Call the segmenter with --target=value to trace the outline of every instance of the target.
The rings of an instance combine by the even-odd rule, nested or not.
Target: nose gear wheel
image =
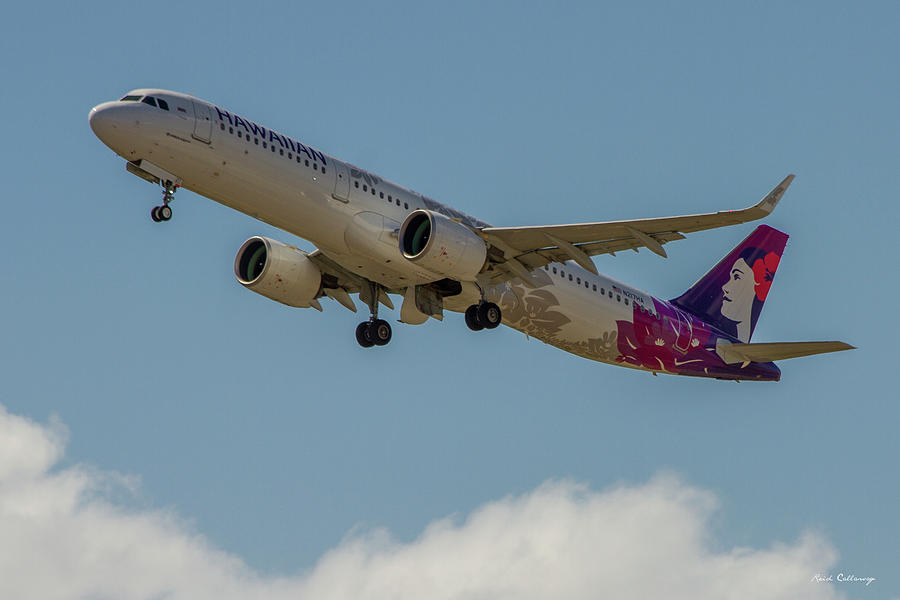
[[[151,210],[151,219],[155,222],[160,222],[169,221],[172,217],[172,208],[168,205],[174,198],[178,186],[168,181],[164,184],[163,199],[163,204],[155,207]]]

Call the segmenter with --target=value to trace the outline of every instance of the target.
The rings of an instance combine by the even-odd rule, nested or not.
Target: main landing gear
[[[496,304],[489,302],[482,302],[477,305],[472,305],[465,310],[465,321],[468,327],[474,331],[479,331],[483,329],[494,329],[502,322],[502,314],[501,310]]]
[[[392,337],[392,330],[390,324],[386,321],[378,318],[379,288],[377,284],[371,283],[368,296],[369,300],[370,317],[368,321],[363,322],[358,325],[356,329],[356,338],[359,344],[364,348],[368,348],[374,346],[383,346],[389,343]]]
[[[151,217],[154,222],[158,222],[169,221],[172,216],[172,208],[168,205],[174,198],[177,187],[178,186],[169,181],[166,181],[164,186],[163,197],[163,204],[155,207],[151,210]]]
[[[368,348],[374,346],[383,346],[390,342],[392,335],[392,330],[389,323],[385,320],[372,318],[368,321],[360,323],[356,329],[356,338],[361,347]]]

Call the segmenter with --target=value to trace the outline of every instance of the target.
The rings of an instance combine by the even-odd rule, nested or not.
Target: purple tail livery
[[[696,283],[680,296],[670,302],[743,342],[749,342],[770,289],[789,235],[765,225],[761,225]]]

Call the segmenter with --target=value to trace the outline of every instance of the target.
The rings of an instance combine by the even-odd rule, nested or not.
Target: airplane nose
[[[89,116],[89,123],[92,130],[98,138],[105,141],[116,127],[110,114],[110,108],[101,104],[91,109]]]

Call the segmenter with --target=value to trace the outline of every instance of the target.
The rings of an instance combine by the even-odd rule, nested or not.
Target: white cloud
[[[568,481],[548,482],[528,494],[489,502],[460,522],[449,519],[435,521],[412,543],[398,543],[382,530],[352,536],[324,555],[310,572],[290,577],[270,577],[253,572],[240,559],[219,550],[167,512],[129,509],[111,502],[103,490],[125,483],[119,476],[81,467],[54,469],[64,450],[65,430],[59,425],[43,426],[13,415],[0,408],[0,598],[81,599],[197,599],[298,598],[330,599],[553,598],[691,598],[824,599],[841,597],[832,585],[810,582],[815,573],[827,573],[836,561],[836,552],[824,538],[811,532],[791,543],[774,543],[768,548],[716,549],[709,523],[718,505],[714,495],[664,474],[643,485],[623,486],[598,492]]]

